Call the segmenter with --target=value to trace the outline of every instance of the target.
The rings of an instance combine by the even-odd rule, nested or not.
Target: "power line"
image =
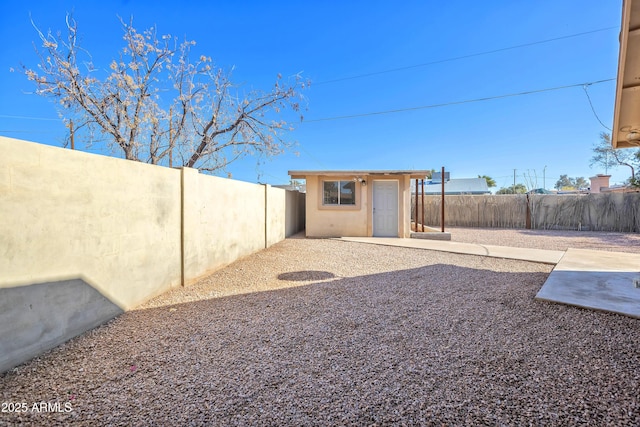
[[[598,122],[606,129],[610,131],[612,131],[612,129],[605,125],[600,119],[597,113],[596,112],[594,107],[587,89],[588,89],[589,84],[585,84],[583,87],[585,93],[592,111]]]
[[[60,133],[56,131],[44,131],[24,130],[0,130],[0,133],[30,133],[34,134],[38,133],[42,134],[43,133],[50,133],[48,134],[55,133]]]
[[[486,51],[460,56],[418,64],[401,67],[380,71],[339,78],[313,83],[314,86],[367,77],[400,71],[459,60],[491,54],[520,48],[543,44],[566,39],[578,37],[585,35],[606,31],[619,28],[618,25],[594,30],[548,39],[522,44]]]
[[[55,121],[62,121],[62,119],[45,118],[41,117],[21,116],[8,115],[0,114],[0,118],[20,119],[33,120]]]
[[[564,89],[584,86],[598,84],[615,80],[615,78],[612,78],[585,83],[581,83],[555,87],[501,95],[445,103],[397,109],[349,115],[324,118],[307,120],[302,123],[338,120],[356,118],[370,116],[404,112],[425,109],[437,108],[455,105],[493,100],[511,97],[521,96]]]

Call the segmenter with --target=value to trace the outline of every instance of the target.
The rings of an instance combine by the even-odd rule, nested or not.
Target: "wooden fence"
[[[454,195],[445,197],[445,226],[500,228],[522,228],[545,229],[584,230],[599,231],[640,232],[640,193],[599,193],[601,194],[578,195]],[[440,227],[440,216],[441,196],[424,196],[424,215],[426,225]],[[415,203],[411,214],[415,217]],[[527,212],[529,209],[529,222]]]

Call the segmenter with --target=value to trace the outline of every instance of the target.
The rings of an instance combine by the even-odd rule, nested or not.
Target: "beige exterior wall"
[[[272,187],[268,185],[264,185],[264,188],[266,200],[266,209],[265,213],[266,217],[263,222],[267,224],[265,240],[267,247],[272,245],[286,238],[286,228],[285,224],[286,218],[286,191],[282,189]]]
[[[174,202],[180,199],[180,171],[16,140],[0,137],[0,288],[80,278],[89,283],[115,304],[125,310],[180,283],[180,205]]]
[[[392,176],[384,175],[357,175],[366,181],[367,185],[356,184],[356,206],[323,206],[323,181],[352,180],[354,175],[334,176],[311,175],[306,177],[306,237],[335,237],[348,236],[352,237],[373,236],[373,213],[372,209],[373,191],[373,180],[393,180],[398,182],[398,237],[410,238],[411,204],[411,178],[407,175]]]
[[[265,190],[263,186],[201,174],[196,169],[184,169],[184,271],[185,279],[188,283],[213,270],[229,264],[239,258],[255,252],[265,247]]]
[[[304,221],[290,215],[300,209],[287,210],[286,200],[301,194],[275,188],[203,175],[192,169],[172,169],[0,137],[0,373],[118,315],[157,295],[277,242],[287,234],[297,232]]]

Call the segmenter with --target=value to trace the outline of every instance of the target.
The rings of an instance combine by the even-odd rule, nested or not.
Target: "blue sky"
[[[592,148],[605,128],[598,122],[582,86],[490,100],[343,119],[338,117],[445,104],[616,78],[621,0],[451,1],[325,1],[321,2],[265,1],[187,1],[182,4],[160,0],[100,1],[32,1],[6,0],[0,7],[0,35],[5,42],[0,57],[0,135],[60,146],[66,131],[52,101],[28,93],[34,89],[22,74],[9,71],[22,65],[35,66],[37,59],[31,44],[38,38],[28,16],[42,29],[63,30],[66,12],[74,12],[85,47],[105,69],[121,47],[122,32],[118,17],[133,18],[138,31],[154,25],[160,34],[168,33],[197,41],[194,53],[210,55],[217,66],[234,69],[234,80],[250,88],[269,89],[279,72],[286,77],[300,72],[313,83],[305,93],[308,105],[304,121],[287,137],[298,142],[296,152],[269,159],[247,158],[228,167],[234,179],[275,184],[288,182],[287,170],[325,169],[448,169],[453,179],[492,175],[500,187],[512,185],[515,168],[518,182],[531,182],[551,189],[561,174],[588,177],[605,171],[589,166]],[[587,90],[599,119],[611,128],[616,81],[590,85]],[[612,182],[621,182],[628,177],[627,169],[611,169]]]

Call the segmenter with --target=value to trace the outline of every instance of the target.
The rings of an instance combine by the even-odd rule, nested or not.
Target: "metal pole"
[[[445,169],[443,166],[441,169],[441,232],[445,233]]]
[[[415,184],[416,182],[415,203],[415,215],[414,219],[415,225],[415,232],[418,232],[418,180],[416,177]]]
[[[173,149],[172,128],[172,106],[170,109],[169,134],[169,145],[170,143],[169,152],[169,167],[172,168],[173,166],[173,157],[172,153]]]
[[[421,220],[422,226],[421,231],[424,232],[424,222],[425,224],[424,217],[424,205],[425,207],[424,200],[424,179],[422,179],[421,182],[422,185],[421,190],[421,200],[422,208],[421,212],[422,222]]]

